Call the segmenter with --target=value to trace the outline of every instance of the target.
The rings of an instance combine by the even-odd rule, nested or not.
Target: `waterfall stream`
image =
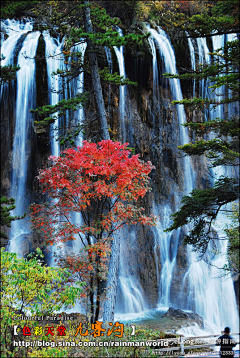
[[[180,231],[179,229],[175,238],[174,249],[170,250],[171,238],[171,234],[163,232],[170,224],[170,216],[172,212],[171,208],[165,206],[161,212],[160,216],[161,218],[161,222],[158,220],[155,232],[155,240],[160,250],[160,256],[162,263],[162,267],[159,288],[159,303],[165,306],[170,306],[170,293],[173,270],[176,262],[176,258]],[[175,55],[174,50],[167,35],[165,33],[160,27],[157,31],[148,27],[154,41],[151,45],[151,49],[156,44],[158,50],[163,61],[163,72],[177,74]],[[183,176],[185,191],[187,195],[193,188],[193,172],[190,159],[189,157],[185,157],[183,163]],[[179,124],[180,144],[182,145],[188,143],[189,141],[187,130],[182,125],[186,120],[186,116],[183,105],[177,105],[177,112]],[[169,79],[169,83],[173,99],[179,101],[183,99],[180,83],[180,79]],[[153,67],[156,62],[156,51],[152,51],[153,59]],[[154,214],[158,216],[160,208],[156,209],[155,205]],[[178,203],[180,199],[176,193],[175,199]]]
[[[195,52],[193,44],[193,40],[189,37],[188,33],[185,34],[187,35],[189,50],[190,50],[191,66],[192,70],[195,71],[196,69],[196,65]],[[195,97],[195,89],[196,85],[196,81],[194,78],[193,83],[193,92],[192,97]]]
[[[73,97],[77,94],[82,94],[84,90],[84,73],[83,68],[82,70],[78,77],[74,79],[70,85],[70,93],[71,97]],[[84,122],[84,110],[83,106],[80,106],[77,110],[74,115],[74,124],[77,126],[81,126]],[[82,40],[79,44],[75,45],[72,51],[81,53],[80,60],[83,64],[84,60],[84,57],[87,46],[86,42]],[[72,242],[72,249],[74,253],[78,253],[81,248],[82,248],[82,244],[80,238],[77,236],[75,241]],[[74,212],[73,215],[72,219],[74,224],[78,226],[82,226],[82,218],[80,213],[78,212]],[[82,129],[76,138],[75,143],[76,147],[81,146],[82,146],[83,138],[83,136]],[[71,61],[75,59],[73,55],[71,57]]]
[[[14,20],[8,20],[10,19],[7,20],[1,24],[1,27],[8,36],[6,40],[4,40],[4,36],[2,31],[1,34],[1,54],[5,57],[2,61],[2,66],[10,65],[10,64],[14,65],[14,55],[15,47],[18,41],[22,35],[32,30],[32,24],[29,22],[24,23],[24,24]],[[5,85],[1,87],[1,98],[3,94],[2,92],[6,86],[6,85]]]
[[[82,94],[84,90],[84,73],[83,68],[82,70],[78,77],[72,81],[70,85],[71,87],[70,94],[71,92],[71,97],[73,97],[77,94]],[[75,113],[74,117],[76,126],[81,126],[84,122],[84,110],[83,106],[80,106]],[[87,45],[85,41],[83,41],[73,47],[73,51],[81,53],[80,61],[84,62],[84,57]],[[75,141],[75,144],[78,148],[78,146],[82,146],[83,136],[82,132],[81,130]]]
[[[123,86],[119,86],[119,90],[120,96],[119,102],[120,122],[120,133],[122,136],[122,142],[125,143],[126,141],[126,128],[125,124],[126,106],[126,87],[125,85]],[[120,77],[121,75],[125,80],[126,76],[124,60],[124,47],[122,46],[121,45],[119,49],[117,46],[113,46],[114,50],[118,60]],[[122,30],[119,28],[117,28],[118,32],[119,32],[120,36],[123,36]]]
[[[111,51],[107,46],[103,47],[105,48],[106,58],[107,56],[108,67],[111,74],[112,74],[113,69],[112,56]],[[109,89],[109,93],[108,106],[110,105],[111,101],[111,85],[110,83],[108,87]]]
[[[6,23],[9,29],[9,36],[7,40],[3,42],[2,49],[2,54],[6,57],[5,64],[13,63],[14,50],[20,37],[27,33],[26,37],[21,46],[21,49],[18,55],[17,64],[21,67],[16,76],[16,115],[12,154],[12,168],[10,196],[15,199],[16,208],[13,212],[13,215],[21,215],[26,212],[29,201],[29,197],[27,188],[29,187],[28,180],[28,168],[32,145],[31,141],[33,137],[33,119],[30,113],[30,109],[34,108],[35,104],[36,91],[35,82],[35,58],[40,32],[38,31],[28,33],[32,29],[32,25],[28,22],[25,24],[18,23],[15,21],[7,20]],[[23,240],[26,240],[26,236],[29,232],[28,221],[25,219],[12,222],[10,233],[10,245],[9,250],[22,255]]]
[[[213,333],[221,330],[224,325],[232,326],[232,330],[237,330],[237,307],[232,279],[228,278],[223,281],[218,278],[219,273],[217,267],[223,267],[226,262],[226,257],[219,255],[210,260],[215,267],[209,265],[203,261],[198,261],[197,255],[187,246],[189,268],[185,274],[180,292],[176,293],[178,296],[179,306],[184,309],[189,309],[194,311],[204,318],[205,329]],[[170,260],[170,236],[162,231],[170,224],[168,222],[171,211],[166,206],[162,212],[161,223],[157,222],[157,234],[155,238],[160,248],[160,255],[162,262],[162,269],[160,278],[159,293],[159,303],[165,306],[171,305],[170,295],[169,293],[171,284],[172,274],[176,259],[177,249],[172,255]],[[159,27],[157,31],[148,27],[149,30],[157,46],[164,64],[164,72],[177,74],[174,50],[167,35]],[[185,194],[187,194],[194,188],[194,169],[189,158],[184,159]],[[182,105],[177,105],[177,110],[180,127],[180,144],[184,144],[189,141],[187,131],[180,125],[186,121],[186,117],[184,109]],[[181,101],[183,97],[179,79],[169,79],[173,100]],[[209,63],[210,59],[205,39],[198,39],[199,59],[200,63],[203,59]],[[156,73],[156,53],[153,42],[150,38],[150,42],[153,58],[153,74]],[[182,293],[187,279],[188,281],[188,301],[184,304]],[[213,44],[214,50],[223,46],[223,39],[217,37]],[[193,47],[189,40],[192,68],[196,68]],[[182,330],[182,332],[192,334],[200,332],[199,328],[194,327],[187,331]],[[218,243],[218,248],[226,252],[226,244]],[[208,91],[202,82],[202,94],[205,95]],[[220,118],[223,113],[223,109],[219,108],[217,113]],[[175,244],[175,248],[178,246],[178,234]],[[221,229],[218,228],[218,234],[221,235]],[[211,256],[209,251],[208,256]],[[156,207],[155,214],[157,214]]]
[[[49,31],[44,31],[43,36],[45,43],[45,52],[47,68],[48,88],[48,100],[50,105],[55,105],[63,98],[64,92],[63,84],[60,75],[54,75],[53,72],[57,72],[58,69],[64,71],[66,67],[64,63],[64,57],[62,53],[64,39],[61,41],[50,36]],[[54,156],[60,156],[60,142],[58,139],[60,132],[60,119],[57,112],[54,116],[56,116],[55,122],[51,124],[50,131],[51,154]],[[61,243],[52,246],[51,249],[50,267],[55,265],[55,260],[53,254],[61,250],[64,254],[65,250],[65,245]]]
[[[73,97],[78,94],[82,94],[84,89],[84,71],[82,70],[78,77],[71,81],[69,91],[68,91],[60,76],[52,73],[58,70],[62,71],[66,70],[66,63],[62,52],[64,43],[64,37],[62,40],[51,37],[48,31],[44,31],[43,35],[46,46],[46,56],[48,80],[49,98],[49,104],[54,105],[56,104],[65,97]],[[70,124],[65,121],[65,123],[61,123],[61,119],[56,112],[56,120],[51,126],[51,151],[53,156],[60,156],[60,142],[59,138],[60,133],[66,132],[66,128],[59,128],[62,127],[66,127]],[[76,127],[81,126],[84,120],[84,114],[83,107],[81,106],[73,113],[74,119],[72,124]],[[71,52],[81,52],[81,61],[83,61],[86,48],[86,42],[81,42],[71,49]],[[65,244],[61,243],[53,246],[51,251],[53,252],[59,249],[65,254],[67,250]],[[75,146],[81,146],[83,138],[82,132],[81,130],[75,140]],[[76,225],[81,223],[81,217],[80,213],[74,213],[72,219]],[[79,251],[81,246],[79,238],[77,238],[73,243],[74,250]],[[54,265],[54,260],[52,256],[49,264]],[[71,65],[71,61],[75,59],[73,54],[70,59],[69,65]],[[67,113],[67,120],[70,114]]]
[[[62,53],[64,39],[61,41],[50,36],[49,31],[43,31],[43,37],[45,42],[47,70],[49,98],[49,105],[55,105],[63,98],[63,94],[58,91],[63,90],[63,86],[62,81],[60,75],[53,75],[53,72],[55,72],[59,69],[61,70],[65,70],[66,66],[64,63],[64,57]],[[51,126],[51,154],[54,156],[60,156],[60,143],[58,139],[59,133],[60,119],[59,121],[58,113],[55,113],[56,118],[55,122]]]
[[[233,331],[237,331],[239,326],[236,300],[232,279],[228,277],[220,280],[218,267],[223,267],[227,261],[226,253],[227,249],[227,241],[216,241],[217,248],[220,253],[211,258],[211,246],[207,253],[207,258],[213,266],[209,266],[205,261],[197,262],[196,254],[192,253],[189,255],[190,259],[190,266],[187,274],[189,275],[190,289],[189,299],[193,297],[195,301],[194,308],[205,320],[205,328],[210,332],[219,331],[221,327],[229,325]],[[205,39],[198,38],[199,62],[204,60],[208,63],[210,63],[209,51]],[[217,230],[219,237],[224,236],[223,228],[227,221],[224,215],[219,214],[214,227]],[[224,118],[224,109],[222,104],[215,108],[211,108],[210,113],[210,119],[220,118]],[[212,37],[213,43],[213,51],[223,47],[225,42],[224,35]],[[208,94],[207,89],[201,89],[206,97],[211,97],[217,100],[221,100],[225,89],[222,87],[217,90],[217,94]],[[218,167],[211,170],[212,174],[216,179],[227,171],[224,167]],[[188,309],[192,306],[188,301]],[[181,332],[188,333],[186,329]]]
[[[158,26],[158,33],[156,30],[149,28],[148,29],[156,42],[160,54],[164,61],[164,72],[175,74],[177,74],[176,63],[175,55],[174,50],[166,33]],[[177,104],[177,112],[179,124],[180,143],[178,143],[182,145],[189,142],[188,130],[181,125],[186,122],[186,115],[184,110],[184,106]],[[184,163],[183,174],[185,187],[185,192],[188,193],[193,189],[193,184],[194,180],[193,176],[193,172],[191,169],[191,161],[189,157],[184,157]],[[181,88],[180,81],[179,79],[170,79],[169,82],[173,99],[180,101],[183,99]]]

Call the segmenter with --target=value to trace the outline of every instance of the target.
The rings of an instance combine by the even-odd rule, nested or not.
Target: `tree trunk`
[[[102,89],[99,72],[98,65],[97,57],[94,43],[89,39],[87,39],[87,48],[90,65],[90,69],[91,73],[92,81],[95,97],[98,115],[100,127],[101,138],[105,140],[109,140],[110,138],[108,127],[104,102]],[[93,32],[90,13],[90,7],[86,6],[84,9],[85,21],[86,32],[89,33]],[[84,4],[87,5],[90,1],[84,0]]]
[[[98,321],[99,317],[100,309],[100,280],[98,276],[97,278],[97,286],[96,301],[95,319],[95,322]]]
[[[113,322],[114,318],[114,310],[116,302],[117,291],[118,283],[119,265],[120,245],[120,238],[116,235],[112,244],[111,251],[111,256],[110,260],[106,294],[106,299],[104,303],[103,322]],[[92,80],[97,108],[99,119],[100,131],[102,139],[109,140],[110,138],[107,121],[102,89],[99,73],[97,57],[94,44],[90,39],[87,39],[87,47],[90,65]],[[93,32],[92,24],[91,22],[90,7],[86,5],[90,2],[89,1],[83,0],[83,2],[86,6],[84,10],[86,32]]]
[[[90,274],[90,292],[89,296],[90,300],[90,310],[91,320],[91,324],[94,323],[94,291],[93,276],[94,275]]]

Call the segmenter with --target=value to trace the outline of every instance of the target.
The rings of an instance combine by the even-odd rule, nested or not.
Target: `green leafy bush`
[[[24,317],[47,315],[59,310],[64,307],[72,306],[82,291],[81,287],[84,283],[80,283],[73,286],[70,279],[70,273],[65,269],[48,267],[42,264],[41,260],[43,255],[40,249],[36,250],[37,255],[31,255],[30,259],[22,258],[18,258],[17,254],[8,252],[1,248],[1,276],[2,280],[1,291],[1,321],[2,325],[1,334],[1,342],[3,353],[2,357],[7,357],[18,356],[15,351],[27,349],[23,347],[13,347],[13,326],[21,322],[21,327],[28,325],[28,321],[20,319],[22,315]],[[31,326],[38,322],[31,321]]]

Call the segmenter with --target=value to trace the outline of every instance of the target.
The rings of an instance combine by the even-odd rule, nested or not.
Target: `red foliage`
[[[104,278],[107,266],[107,258],[110,251],[110,241],[113,233],[125,224],[143,224],[154,225],[154,216],[148,217],[144,215],[144,209],[136,202],[145,195],[149,188],[149,174],[154,167],[150,162],[145,163],[139,159],[139,155],[132,155],[126,144],[121,144],[107,139],[96,144],[85,141],[82,147],[68,149],[62,152],[60,157],[50,157],[51,165],[40,171],[38,178],[43,188],[43,192],[53,199],[51,203],[31,205],[31,217],[33,226],[45,239],[47,244],[52,244],[61,241],[75,240],[78,235],[81,240],[83,249],[80,254],[68,256],[60,260],[64,266],[72,269],[73,273],[79,273],[82,279],[90,282],[92,277]],[[82,222],[74,222],[72,213],[81,213]]]
[[[177,4],[178,4],[179,8],[179,11],[184,13],[189,14],[190,8],[190,1],[181,1],[179,0]]]

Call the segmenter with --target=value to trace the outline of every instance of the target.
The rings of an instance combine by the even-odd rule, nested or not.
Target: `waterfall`
[[[136,235],[134,231],[127,233],[123,229],[120,233],[115,234],[121,236],[120,243],[120,255],[118,289],[117,300],[118,304],[116,309],[117,313],[133,313],[140,312],[147,308],[147,306],[144,297],[143,291],[137,277],[129,272],[124,261],[124,253],[127,248],[124,238],[127,236],[132,243],[136,239]],[[133,141],[132,136],[132,124],[131,111],[129,107],[129,102],[127,86],[123,85],[119,87],[119,93],[120,97],[119,102],[120,126],[120,137],[122,138],[122,142],[125,143],[128,136],[128,141],[131,145]],[[120,48],[113,46],[117,58],[119,67],[119,72],[123,79],[126,79],[125,63],[124,58],[124,47],[120,45]],[[112,70],[111,66],[112,64],[109,50],[105,49],[107,54],[107,58],[109,65],[110,71]],[[122,37],[123,35],[122,30],[117,26],[117,30]],[[129,123],[126,124],[126,118],[128,118]],[[126,137],[126,131],[128,134]]]
[[[170,216],[173,210],[167,205],[163,208],[157,207],[153,204],[154,215],[161,217],[161,221],[158,219],[156,228],[154,229],[155,247],[155,257],[158,261],[156,249],[160,250],[161,267],[162,265],[161,274],[158,272],[159,280],[159,304],[165,306],[170,306],[170,293],[173,270],[175,265],[180,231],[181,230],[177,230],[177,235],[176,235],[173,249],[170,248],[171,240],[171,234],[163,232],[170,224]],[[155,30],[148,27],[148,31],[150,31],[151,35],[150,43],[153,57],[153,69],[157,66],[157,62],[155,44],[156,44],[163,62],[164,67],[163,72],[177,74],[176,63],[174,51],[169,39],[165,33],[161,28],[158,28],[159,33]],[[185,157],[183,164],[184,172],[184,181],[185,191],[188,193],[193,189],[193,179],[191,171],[190,158]],[[178,119],[180,126],[179,132],[180,136],[180,144],[184,144],[188,142],[188,135],[186,130],[180,125],[186,121],[186,117],[183,105],[177,105],[177,109]],[[173,99],[174,100],[182,100],[183,98],[179,79],[170,79],[169,82]],[[179,198],[176,193],[175,198],[176,202],[180,202]],[[156,68],[153,72],[157,73]],[[156,268],[158,265],[156,261]]]
[[[239,103],[229,103],[228,107],[229,115],[235,116],[233,115],[239,115]],[[226,35],[227,39],[226,38],[227,42],[228,42],[237,40],[238,38],[237,34],[231,33],[233,34],[228,34]],[[228,92],[230,98],[231,96],[231,90],[229,88]]]
[[[157,45],[160,55],[163,59],[164,63],[164,71],[168,73],[177,74],[176,63],[175,55],[174,50],[167,35],[159,26],[158,29],[158,33],[155,29],[148,28],[151,34]],[[181,145],[185,144],[189,142],[188,130],[181,125],[186,122],[186,115],[184,110],[184,106],[177,104],[177,112],[179,124],[180,142]],[[185,192],[188,193],[193,189],[193,183],[194,179],[193,176],[193,172],[191,169],[191,162],[189,157],[185,157],[183,162],[184,170],[184,178]],[[170,79],[169,82],[173,99],[180,101],[183,99],[181,88],[180,81],[179,79]]]
[[[82,70],[78,77],[72,81],[70,86],[71,88],[70,92],[72,97],[76,96],[76,94],[82,94],[84,90],[84,73],[83,68]],[[80,126],[83,124],[84,120],[84,110],[83,106],[81,106],[75,111],[74,118],[75,118],[74,122],[76,126]],[[84,41],[83,41],[76,45],[75,45],[72,51],[77,52],[81,52],[80,60],[83,64],[84,60],[84,57],[87,45],[88,44]],[[79,251],[82,247],[82,243],[79,237],[77,236],[76,235],[76,240],[72,242],[73,251],[74,253],[79,252]],[[74,212],[72,216],[72,219],[75,225],[82,225],[82,218],[80,213],[78,212]],[[83,135],[81,130],[80,132],[75,140],[75,143],[76,147],[81,146],[83,141]],[[82,307],[81,306],[80,311],[82,311]],[[72,60],[74,56],[71,56]]]
[[[152,230],[154,230],[155,247],[154,248],[155,257],[157,272],[157,279],[159,283],[159,307],[166,307],[170,305],[170,293],[173,275],[173,271],[176,263],[176,259],[180,232],[179,228],[176,235],[174,244],[172,249],[171,246],[171,241],[172,235],[163,231],[170,226],[170,217],[172,213],[172,209],[166,204],[163,208],[157,207],[154,202],[153,207],[153,214],[158,217],[156,227]],[[160,249],[161,271],[159,273],[158,266],[158,261],[159,251]],[[158,219],[160,215],[161,220]]]
[[[126,85],[122,86],[119,86],[119,90],[120,96],[119,103],[120,123],[120,133],[122,137],[122,142],[125,143],[126,141],[126,128],[125,124],[126,106]],[[120,76],[122,76],[125,80],[126,76],[124,58],[124,47],[122,46],[121,45],[119,49],[117,46],[113,46],[117,58],[119,66],[119,70]],[[123,36],[122,30],[119,28],[117,28],[118,32],[119,32],[120,36]]]
[[[54,38],[50,36],[49,31],[44,31],[43,36],[46,47],[46,57],[49,95],[49,105],[56,105],[61,99],[74,97],[78,94],[82,94],[84,89],[84,74],[83,69],[80,74],[70,82],[68,89],[61,79],[60,75],[53,75],[53,72],[55,72],[59,69],[63,71],[67,69],[66,62],[63,54],[64,38],[61,41],[60,38]],[[61,133],[66,133],[67,128],[59,128],[62,126],[66,126],[70,125],[76,129],[84,122],[84,111],[82,106],[79,106],[76,111],[72,111],[73,118],[71,120],[71,124],[67,122],[71,113],[67,113],[65,123],[62,123],[61,118],[58,118],[56,113],[56,120],[51,126],[50,132],[51,134],[51,154],[55,156],[60,156],[60,140],[57,139]],[[54,252],[59,253],[60,250],[63,255],[72,252],[77,254],[82,247],[80,239],[77,235],[75,242],[69,243],[59,243],[52,246],[51,251],[50,266],[55,266],[54,255],[53,257]],[[86,42],[81,42],[71,49],[71,52],[81,52],[80,61],[83,61],[86,48]],[[72,214],[72,222],[80,226],[82,222],[81,214],[76,212]],[[77,302],[72,308],[67,310],[68,313],[75,312],[84,312],[82,305]],[[83,136],[81,130],[75,139],[75,146],[82,146]],[[71,54],[68,65],[71,66],[71,61],[75,60],[74,54]]]
[[[234,290],[231,278],[222,282],[217,277],[217,268],[208,265],[205,261],[198,261],[197,255],[188,246],[187,249],[189,267],[183,279],[183,288],[187,280],[189,292],[188,300],[185,304],[182,295],[182,289],[178,294],[178,298],[179,306],[184,309],[190,309],[196,312],[204,318],[205,328],[212,332],[219,332],[225,324],[231,326],[232,330],[237,329],[236,324],[237,310]],[[171,211],[165,207],[163,211],[168,212],[162,216],[161,225],[158,221],[155,239],[159,236],[160,255],[162,262],[162,270],[160,280],[160,304],[170,305],[169,287],[177,252],[173,253],[170,260],[170,237],[163,233],[163,229],[169,224],[165,222]],[[163,64],[165,72],[177,74],[175,56],[174,51],[169,39],[163,30],[158,27],[158,31],[148,28],[163,60]],[[187,194],[194,188],[194,169],[189,158],[185,158],[183,163],[184,171],[185,194]],[[182,105],[177,105],[177,111],[180,128],[180,144],[184,144],[189,142],[187,130],[180,125],[186,121],[185,111]],[[183,97],[179,79],[169,79],[173,100],[181,101]],[[205,60],[209,61],[208,54],[204,51],[207,47],[204,39],[197,41],[199,52],[199,62],[205,57]],[[219,267],[223,266],[222,257],[215,257],[211,262]],[[175,247],[178,245],[178,234],[177,237]],[[201,89],[206,93],[206,88]],[[189,52],[192,53],[191,47]],[[153,56],[156,54],[152,51]],[[192,67],[194,59],[192,59]]]
[[[84,73],[83,68],[82,70],[78,77],[72,81],[71,86],[71,97],[73,97],[77,95],[78,94],[82,94],[84,89]],[[82,125],[84,121],[84,111],[83,106],[80,106],[75,113],[77,113],[73,116],[77,118],[76,119],[75,122],[76,126]],[[84,57],[87,45],[86,42],[83,41],[76,45],[75,46],[73,50],[81,53],[81,56],[80,61],[84,62]],[[82,146],[83,136],[82,132],[81,130],[75,141],[75,144],[78,148],[78,146]]]
[[[21,36],[32,30],[32,24],[29,22],[24,23],[26,24],[20,23],[18,22],[20,21],[10,20],[9,19],[4,22],[1,23],[1,27],[8,36],[6,40],[4,40],[3,31],[1,34],[2,38],[1,39],[1,55],[5,57],[2,61],[1,65],[4,66],[11,65],[9,64],[14,65],[14,54],[16,45]],[[1,87],[1,97],[2,99],[4,88],[6,91],[6,86],[5,85]]]
[[[198,61],[199,65],[208,64],[210,64],[211,60],[209,53],[208,47],[207,45],[206,38],[197,38],[198,56]],[[202,98],[204,98],[208,97],[209,93],[208,87],[207,80],[203,79],[200,82],[200,84],[199,93]]]
[[[196,65],[195,52],[193,44],[193,41],[189,36],[187,32],[186,33],[188,41],[189,48],[190,52],[191,66],[192,70],[195,71],[196,69]],[[193,93],[192,97],[195,97],[195,89],[196,85],[196,81],[194,78],[193,83]]]
[[[60,75],[53,75],[53,72],[57,72],[57,69],[63,70],[65,69],[64,58],[62,51],[64,40],[60,41],[59,39],[55,39],[51,37],[48,31],[43,31],[43,37],[45,42],[47,70],[49,97],[49,105],[55,105],[61,100],[63,96],[58,92],[63,89],[62,87],[62,81]],[[56,112],[56,118],[55,122],[51,126],[51,154],[55,156],[60,156],[60,144],[57,138],[59,135],[59,129],[60,121]]]
[[[12,156],[12,164],[11,185],[10,196],[15,199],[16,208],[13,212],[13,215],[21,215],[26,212],[29,201],[28,188],[29,184],[28,175],[28,170],[29,158],[31,154],[31,144],[33,133],[32,121],[33,119],[30,113],[30,109],[34,107],[36,94],[35,83],[35,58],[39,37],[41,32],[38,31],[27,34],[22,44],[21,49],[18,55],[17,64],[20,68],[16,75],[16,84],[17,88],[15,128],[14,134]],[[13,20],[6,20],[5,27],[9,36],[3,43],[2,48],[3,54],[6,58],[4,64],[8,64],[13,63],[14,52],[18,41],[22,35],[27,33],[32,30],[32,26],[30,22],[23,24]],[[22,243],[29,231],[27,220],[12,221],[10,233],[10,241],[9,250],[22,255]]]
[[[49,96],[49,105],[55,105],[65,96],[75,97],[78,94],[82,94],[84,87],[84,73],[82,70],[77,78],[73,79],[70,84],[70,89],[68,94],[60,75],[53,75],[53,72],[55,72],[59,69],[63,71],[66,70],[66,66],[64,56],[62,52],[64,43],[64,38],[60,41],[59,37],[56,39],[50,36],[49,31],[44,31],[43,35],[46,46],[46,56],[48,80]],[[61,122],[56,113],[56,120],[51,126],[51,151],[53,156],[60,156],[60,142],[58,139],[60,132],[64,133],[65,129],[60,130]],[[84,114],[83,107],[81,106],[74,112],[74,120],[71,124],[76,127],[81,125],[84,120]],[[81,52],[81,61],[83,61],[86,48],[86,42],[81,42],[73,47],[70,52]],[[66,253],[66,244],[61,243],[53,246],[51,251],[53,252],[58,249],[65,253]],[[81,131],[76,138],[75,141],[76,146],[81,146],[83,138]],[[75,223],[81,223],[81,217],[80,213],[74,213],[72,218]],[[81,245],[78,237],[73,244],[74,250],[79,250]],[[54,264],[53,257],[50,261],[52,267]],[[71,56],[69,61],[73,60],[73,56]],[[70,116],[68,112],[66,117]],[[69,123],[65,123],[66,127]],[[71,65],[70,61],[69,65]]]
[[[217,332],[225,326],[230,326],[233,332],[238,330],[237,316],[237,307],[233,283],[231,278],[220,279],[218,267],[223,267],[227,261],[226,255],[227,245],[227,241],[217,241],[216,246],[221,253],[211,258],[211,244],[206,254],[206,258],[213,266],[209,266],[205,261],[197,261],[197,255],[188,249],[188,253],[190,261],[190,266],[186,274],[190,283],[189,288],[189,298],[187,308],[194,310],[204,318],[205,328],[210,332]],[[198,38],[199,61],[205,60],[209,65],[210,59],[208,48],[206,44],[206,39]],[[227,221],[224,215],[219,214],[214,227],[217,231],[219,237],[224,236],[222,228]],[[223,118],[223,104],[214,109],[210,110],[210,119]],[[213,36],[213,52],[224,45],[224,35],[219,36]],[[221,167],[211,171],[216,177],[225,172],[225,168]],[[221,99],[224,92],[224,88],[220,88],[218,94],[211,97]],[[209,97],[208,88],[201,89],[206,97]],[[209,82],[204,85],[209,86]]]
[[[147,309],[148,307],[144,297],[144,293],[136,275],[132,271],[128,262],[126,262],[126,252],[131,249],[131,248],[137,239],[136,235],[135,230],[131,230],[124,228],[120,232],[114,234],[120,236],[120,254],[119,271],[118,286],[117,299],[117,303],[115,311],[115,316],[122,314],[126,314],[128,315],[134,313],[139,313]]]
[[[123,244],[121,240],[120,249],[120,271],[118,287],[118,301],[119,303],[117,308],[117,312],[124,313],[132,313],[141,312],[146,309],[147,305],[144,298],[144,294],[140,284],[139,283],[137,278],[130,273],[128,265],[124,261],[124,253],[126,249],[126,245]],[[128,238],[131,243],[136,240],[135,230],[128,233]],[[124,231],[121,236],[126,238],[126,232]]]
[[[157,103],[159,99],[159,90],[158,92],[159,86],[159,78],[158,69],[157,58],[156,49],[153,38],[151,37],[150,36],[148,40],[151,48],[152,54],[153,72],[153,97],[154,99],[157,98]]]
[[[45,43],[45,52],[47,68],[48,88],[49,93],[48,96],[48,100],[50,105],[56,105],[63,97],[63,93],[59,92],[64,91],[63,84],[60,75],[53,75],[53,72],[55,72],[59,69],[63,71],[66,67],[64,63],[64,57],[62,53],[64,39],[61,41],[50,36],[49,31],[44,31],[43,36]],[[50,131],[51,154],[54,156],[60,156],[60,143],[58,139],[60,132],[60,119],[58,116],[58,112],[53,116],[56,116],[55,122],[51,124]],[[65,245],[62,243],[56,244],[51,247],[51,257],[49,262],[50,266],[55,266],[54,252],[61,250],[64,254],[65,250]]]
[[[107,59],[109,69],[111,74],[112,74],[113,68],[112,57],[111,50],[106,46],[104,46]],[[110,105],[111,101],[111,84],[109,84],[109,93],[108,106]]]
[[[215,51],[221,48],[224,47],[225,41],[225,36],[223,35],[215,35],[217,36],[212,36],[213,48],[213,52],[217,52]],[[222,119],[224,115],[224,108],[223,104],[220,105],[218,105],[215,109],[213,108],[212,107],[210,111],[211,119],[218,118]],[[225,90],[224,86],[222,86],[214,91],[214,98],[215,100],[220,102],[223,98],[224,90]],[[222,61],[224,60],[219,60]]]

